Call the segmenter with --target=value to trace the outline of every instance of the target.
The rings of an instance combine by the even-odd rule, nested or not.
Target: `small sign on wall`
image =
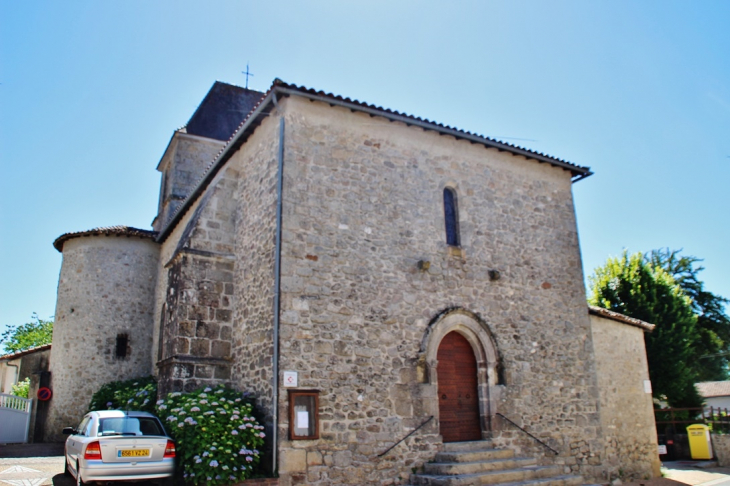
[[[658,453],[659,455],[663,455],[667,454],[667,446],[665,445],[658,445]]]
[[[283,371],[283,387],[298,387],[298,373],[295,371]]]
[[[651,382],[650,380],[644,380],[644,389],[645,393],[650,394],[652,393],[652,389]]]

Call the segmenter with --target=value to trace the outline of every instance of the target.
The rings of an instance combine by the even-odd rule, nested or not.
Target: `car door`
[[[91,420],[91,416],[87,415],[82,420],[80,424],[75,429],[75,433],[69,436],[66,443],[66,450],[70,467],[75,470],[79,455],[85,443],[85,439],[87,435]]]

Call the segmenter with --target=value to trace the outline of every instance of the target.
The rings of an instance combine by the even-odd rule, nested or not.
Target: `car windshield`
[[[113,418],[103,418],[99,419],[98,436],[124,435],[125,436],[158,436],[165,435],[160,425],[158,420],[152,417],[115,417]]]

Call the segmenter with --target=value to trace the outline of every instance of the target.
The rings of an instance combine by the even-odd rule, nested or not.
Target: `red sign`
[[[38,400],[43,401],[48,401],[52,396],[52,392],[49,388],[45,387],[40,387],[37,393],[37,396]]]

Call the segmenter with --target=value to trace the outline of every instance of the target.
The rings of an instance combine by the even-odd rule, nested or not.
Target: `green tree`
[[[649,370],[654,396],[666,400],[671,406],[680,407],[700,406],[701,400],[694,386],[698,375],[693,361],[698,345],[697,318],[692,309],[692,302],[670,274],[661,267],[646,261],[643,254],[637,253],[630,255],[625,250],[621,258],[609,258],[605,265],[596,269],[589,279],[590,287],[589,304],[621,313],[657,325],[653,332],[645,334]]]
[[[4,345],[5,352],[12,353],[51,343],[52,342],[53,320],[44,320],[39,318],[36,313],[33,313],[30,322],[20,326],[10,325],[0,338],[0,344]]]
[[[699,381],[721,381],[728,379],[728,365],[730,361],[730,318],[725,312],[725,306],[730,300],[712,293],[704,289],[704,283],[698,278],[698,274],[705,268],[697,264],[703,260],[693,256],[684,256],[680,255],[681,250],[660,249],[652,251],[644,256],[646,261],[652,265],[660,267],[672,275],[675,280],[686,294],[692,299],[692,308],[697,317],[697,331],[699,335],[699,344],[695,349],[695,362],[697,369]]]

